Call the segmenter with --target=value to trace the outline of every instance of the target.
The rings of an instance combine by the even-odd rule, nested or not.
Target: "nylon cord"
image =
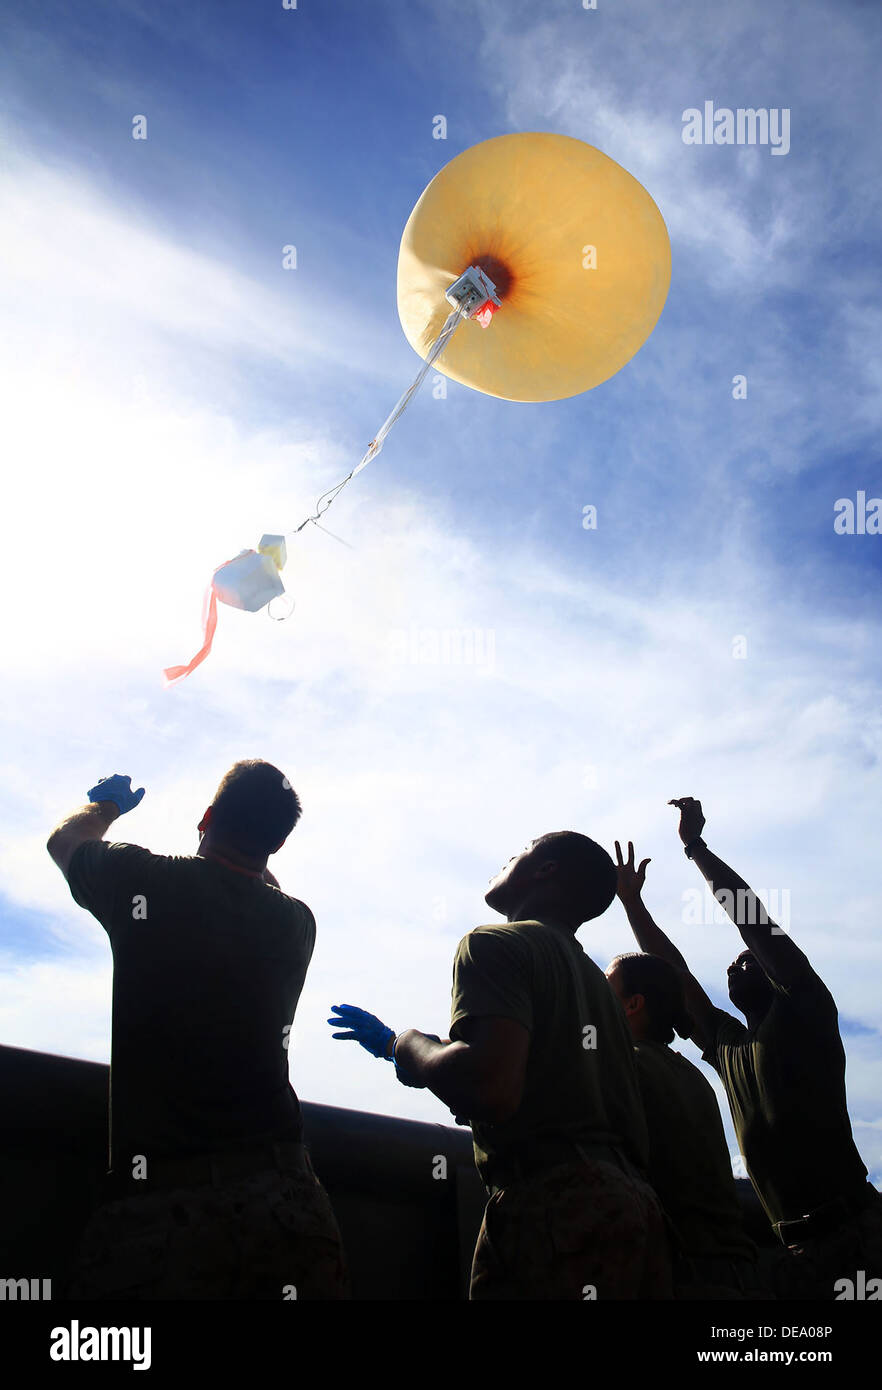
[[[429,370],[443,351],[461,320],[463,313],[463,306],[458,304],[448,317],[433,344],[417,376],[401,397],[382,425],[359,462],[342,480],[319,497],[314,513],[285,535],[296,535],[311,523],[318,525],[319,519],[333,503],[348,483],[370,462],[378,455],[390,430],[404,412],[418,391]]]

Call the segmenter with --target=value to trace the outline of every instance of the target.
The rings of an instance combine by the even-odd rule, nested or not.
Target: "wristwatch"
[[[684,852],[687,858],[692,859],[694,849],[699,846],[704,849],[708,849],[706,843],[702,837],[698,836],[691,840],[684,848]]]

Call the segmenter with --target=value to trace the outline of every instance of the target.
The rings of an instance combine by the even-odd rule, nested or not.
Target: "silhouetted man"
[[[882,1198],[867,1181],[867,1171],[854,1144],[846,1105],[845,1060],[834,1000],[797,945],[775,924],[746,882],[709,850],[701,834],[706,821],[699,801],[682,797],[672,802],[681,811],[679,834],[686,850],[737,927],[747,947],[728,968],[728,995],[747,1020],[746,1024],[714,1005],[686,965],[681,954],[643,908],[628,916],[640,949],[663,957],[682,970],[686,1002],[693,1024],[691,1036],[721,1077],[730,1105],[738,1143],[752,1181],[784,1251],[776,1291],[783,1298],[834,1298],[834,1281],[863,1269],[867,1275],[882,1276]]]
[[[765,1296],[757,1273],[756,1248],[745,1232],[719,1109],[713,1090],[698,1068],[671,1047],[675,1034],[688,1038],[692,1025],[686,1010],[680,971],[657,956],[635,953],[618,956],[607,969],[607,977],[624,1010],[634,1043],[638,1075],[649,1136],[649,1179],[676,1231],[677,1249],[673,1272],[674,1298],[696,1300],[751,1299]],[[618,843],[619,895],[626,905],[639,895],[632,852],[624,865]]]
[[[621,1008],[602,973],[574,938],[579,926],[605,912],[616,894],[616,869],[607,853],[591,839],[573,832],[559,832],[536,839],[492,880],[485,901],[508,919],[507,925],[478,926],[461,941],[455,958],[450,1040],[445,1042],[411,1029],[397,1036],[375,1018],[349,1006],[334,1006],[350,1032],[336,1035],[356,1039],[378,1056],[389,1056],[404,1084],[427,1088],[472,1124],[476,1163],[490,1196],[472,1263],[471,1299],[642,1299],[671,1297],[669,1257],[661,1209],[645,1178],[647,1139],[630,1034]]]
[[[68,881],[74,900],[95,916],[109,934],[114,960],[110,1119],[110,1165],[104,1202],[89,1221],[70,1295],[75,1298],[224,1299],[340,1298],[346,1296],[346,1279],[337,1224],[303,1146],[300,1105],[288,1078],[287,1040],[315,942],[315,923],[308,906],[282,893],[266,866],[268,855],[280,849],[300,816],[299,800],[280,771],[266,762],[239,761],[227,772],[200,823],[197,856],[160,856],[132,844],[103,842],[110,824],[141,801],[125,776],[102,779],[89,793],[90,803],[56,827],[46,846]]]

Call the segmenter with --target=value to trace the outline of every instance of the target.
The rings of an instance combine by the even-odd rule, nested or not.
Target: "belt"
[[[782,1245],[787,1246],[808,1239],[819,1238],[835,1230],[879,1198],[878,1191],[867,1181],[861,1190],[854,1194],[841,1195],[799,1218],[773,1223],[773,1229]]]
[[[504,1188],[565,1163],[576,1161],[601,1161],[614,1165],[632,1177],[645,1182],[645,1175],[625,1155],[615,1143],[590,1137],[571,1138],[562,1135],[531,1138],[500,1157],[491,1157],[483,1167],[482,1177],[486,1188],[491,1196]]]
[[[219,1187],[267,1170],[293,1170],[313,1172],[304,1143],[278,1140],[241,1149],[175,1157],[162,1157],[148,1161],[146,1177],[136,1179],[126,1172],[110,1171],[104,1175],[104,1191],[106,1199],[148,1194],[161,1190],[209,1186]]]

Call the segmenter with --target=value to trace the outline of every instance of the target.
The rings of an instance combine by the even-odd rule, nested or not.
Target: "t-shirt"
[[[288,1033],[315,942],[315,921],[308,907],[264,882],[205,857],[160,856],[132,844],[90,841],[77,848],[70,861],[68,879],[73,899],[97,918],[109,935],[114,959],[110,1088],[110,1167],[130,1172],[133,1155],[155,1156],[203,1153],[270,1139],[300,1140],[302,1132],[300,1105],[288,1078]]]
[[[693,1064],[666,1044],[646,1039],[635,1042],[637,1069],[649,1136],[649,1178],[676,1229],[685,1257],[752,1258],[756,1249],[745,1233],[717,1099],[708,1081]]]
[[[717,1069],[726,1089],[738,1142],[751,1180],[771,1222],[796,1219],[842,1195],[856,1192],[868,1174],[854,1143],[847,1109],[845,1083],[845,1054],[839,1033],[837,1009],[832,996],[800,951],[788,954],[789,984],[768,976],[775,994],[766,1015],[753,1030],[723,1010],[716,1010],[713,1039],[702,1057]]]
[[[476,1165],[485,1178],[490,1158],[517,1157],[518,1145],[531,1138],[561,1136],[617,1144],[631,1161],[645,1169],[648,1146],[631,1036],[623,1011],[600,968],[587,956],[570,929],[547,920],[478,927],[460,941],[454,964],[450,1037],[456,1040],[465,1019],[492,1016],[514,1019],[531,1033],[523,1096],[516,1114],[500,1124],[477,1122],[472,1124]]]

